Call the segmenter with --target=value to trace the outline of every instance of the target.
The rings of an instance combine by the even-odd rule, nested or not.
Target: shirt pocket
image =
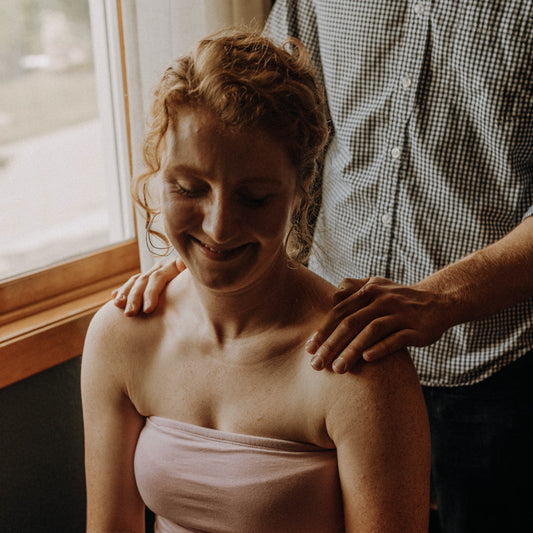
[[[530,116],[533,109],[533,36],[533,1],[504,1],[466,0],[461,3],[461,13],[457,20],[450,63],[460,92],[470,105],[479,107],[499,122],[505,122],[522,117]]]

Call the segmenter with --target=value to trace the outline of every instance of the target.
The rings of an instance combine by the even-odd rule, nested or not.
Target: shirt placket
[[[388,136],[385,142],[384,154],[380,179],[380,192],[375,218],[378,238],[375,239],[375,257],[376,263],[372,271],[389,278],[395,266],[391,264],[393,240],[400,222],[399,211],[410,206],[398,206],[398,190],[405,168],[403,164],[408,156],[407,126],[412,115],[416,92],[418,88],[430,29],[430,13],[431,5],[429,1],[411,1],[409,5],[409,13],[402,43],[398,50],[390,82],[393,86],[392,102],[389,120]]]

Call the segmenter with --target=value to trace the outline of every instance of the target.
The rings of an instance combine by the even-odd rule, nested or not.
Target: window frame
[[[82,351],[86,330],[93,315],[110,297],[111,290],[119,286],[140,270],[139,253],[136,237],[51,266],[3,280],[0,284],[0,389],[80,355]],[[108,131],[112,128],[116,151],[115,165],[113,175],[117,177],[113,194],[115,203],[119,204],[126,226],[134,227],[134,211],[125,197],[130,193],[127,183],[131,174],[131,135],[129,117],[121,0],[116,0],[115,6],[99,0],[91,0],[91,16],[96,9],[98,18],[105,21],[104,27],[108,29],[111,23],[116,31],[106,33],[105,53],[108,62],[104,64],[104,73],[109,72],[109,84],[105,89],[108,94],[106,99],[98,101],[105,114],[113,113],[113,118],[105,124]],[[117,105],[118,94],[120,98],[119,105],[108,106],[112,97]],[[118,75],[112,76],[111,72],[116,71],[118,65]]]

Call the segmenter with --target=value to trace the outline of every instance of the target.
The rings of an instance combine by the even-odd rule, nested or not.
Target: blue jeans
[[[439,510],[439,519],[442,533],[516,533],[533,532],[533,351],[479,384],[455,388],[423,387],[429,416],[432,440],[432,488]]]

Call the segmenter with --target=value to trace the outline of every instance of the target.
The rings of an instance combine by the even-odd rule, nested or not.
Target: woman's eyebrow
[[[175,174],[188,175],[196,177],[200,177],[205,174],[199,168],[184,164],[175,164],[173,165],[166,166],[162,169],[164,177],[170,177]]]
[[[240,183],[243,185],[261,185],[278,187],[282,185],[282,180],[273,177],[259,176],[250,176],[242,179]]]
[[[186,176],[201,179],[205,179],[208,175],[208,173],[197,167],[185,164],[177,163],[175,164],[171,164],[162,168],[162,176],[166,179],[170,179],[176,175]],[[272,176],[254,175],[246,176],[239,180],[238,184],[241,186],[263,186],[272,187],[276,189],[282,186],[283,180]]]

